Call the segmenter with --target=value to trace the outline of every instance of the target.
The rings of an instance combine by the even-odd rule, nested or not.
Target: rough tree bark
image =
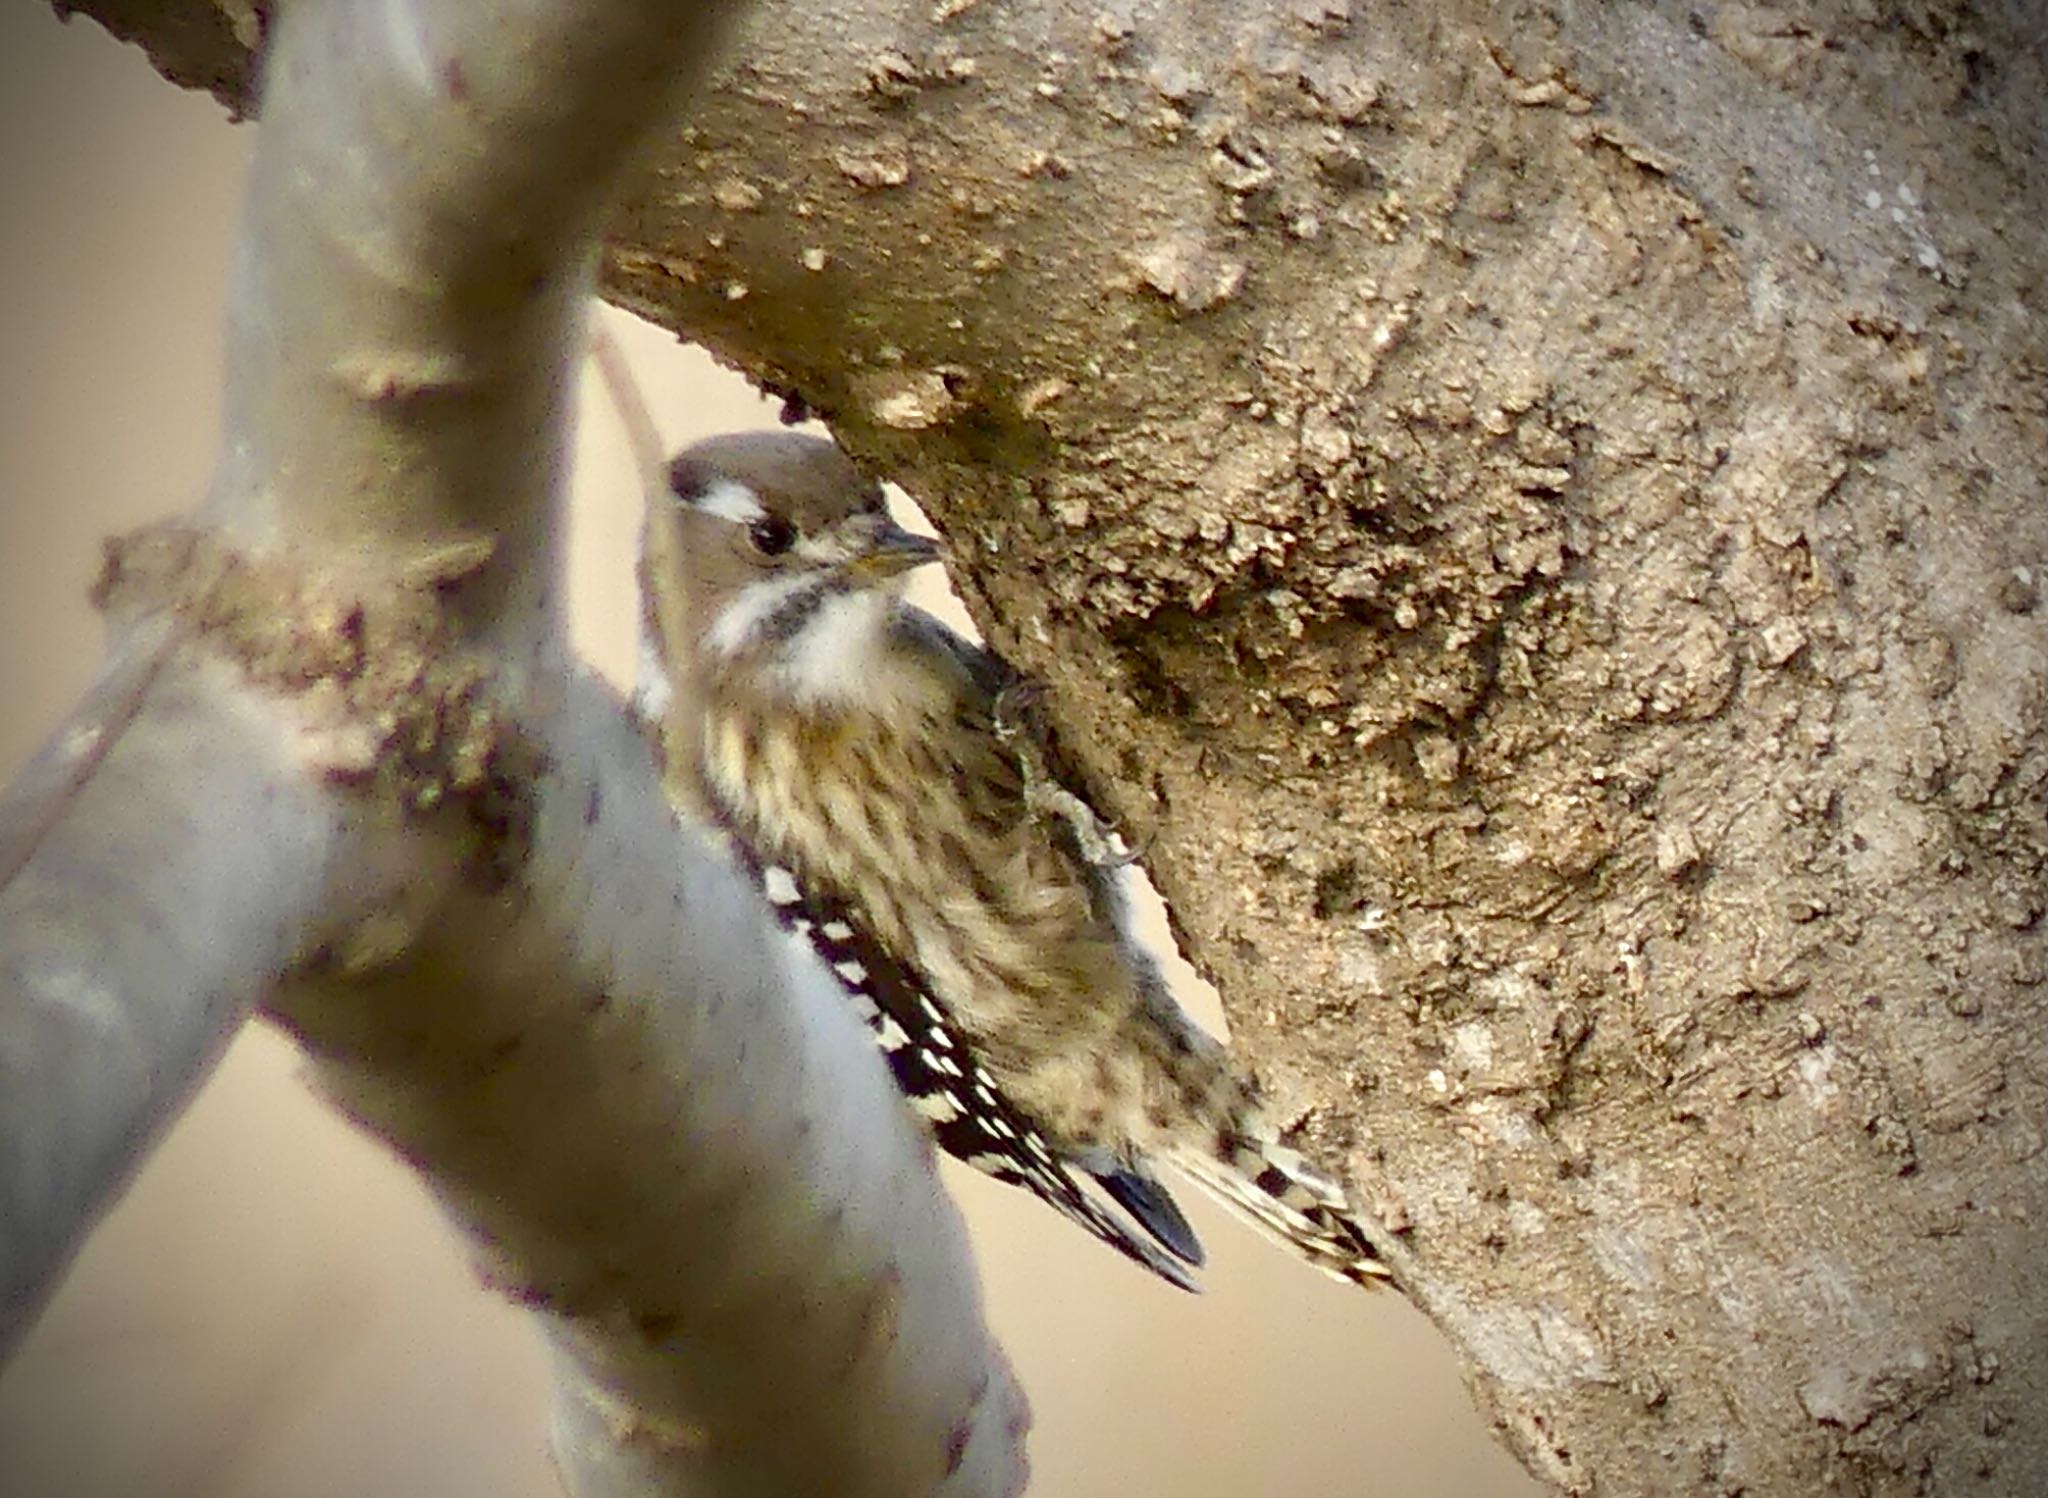
[[[1403,1282],[1451,1335],[1485,1403],[1533,1470],[1573,1492],[2041,1492],[2048,1480],[2043,899],[2044,503],[2044,25],[2028,0],[1880,5],[1193,3],[795,0],[776,7],[616,226],[606,288],[830,419],[847,445],[905,484],[954,540],[954,576],[992,640],[1050,684],[1056,714],[1169,898],[1186,948],[1222,989],[1240,1045],[1399,1234]],[[235,91],[233,58],[108,0],[109,22],[167,48],[165,70]]]

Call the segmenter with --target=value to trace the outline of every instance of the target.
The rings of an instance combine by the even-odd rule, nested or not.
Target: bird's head
[[[649,645],[666,675],[681,665],[700,678],[744,676],[763,688],[816,699],[855,694],[890,622],[908,571],[940,558],[935,542],[905,530],[890,519],[881,490],[829,440],[788,432],[757,432],[714,437],[683,450],[667,466],[667,488],[649,519],[642,560],[642,587]]]

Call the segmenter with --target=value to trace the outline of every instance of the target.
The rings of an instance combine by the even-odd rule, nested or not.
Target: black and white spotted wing
[[[1000,1181],[1024,1187],[1111,1247],[1183,1290],[1197,1288],[1186,1267],[1133,1230],[1085,1191],[1037,1128],[1010,1103],[979,1063],[966,1039],[951,1027],[914,969],[886,954],[846,901],[802,885],[789,868],[763,863],[736,837],[734,849],[765,895],[784,928],[806,939],[849,995],[889,1065],[900,1091],[946,1152]],[[1190,1263],[1201,1263],[1200,1247],[1169,1200],[1159,1241]],[[1156,1185],[1120,1171],[1100,1177],[1117,1200],[1146,1204],[1165,1193]]]

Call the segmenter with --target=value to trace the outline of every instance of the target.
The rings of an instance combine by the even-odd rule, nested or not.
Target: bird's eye
[[[755,549],[764,555],[775,556],[787,552],[796,540],[796,530],[789,521],[779,516],[769,515],[754,521],[748,527],[749,538]]]

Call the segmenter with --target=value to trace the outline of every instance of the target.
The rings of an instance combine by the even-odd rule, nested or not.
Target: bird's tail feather
[[[1173,1151],[1173,1164],[1228,1209],[1280,1240],[1328,1275],[1347,1282],[1370,1285],[1386,1282],[1390,1271],[1366,1237],[1343,1190],[1297,1152],[1274,1139],[1246,1131],[1229,1140],[1217,1154],[1186,1145]]]

